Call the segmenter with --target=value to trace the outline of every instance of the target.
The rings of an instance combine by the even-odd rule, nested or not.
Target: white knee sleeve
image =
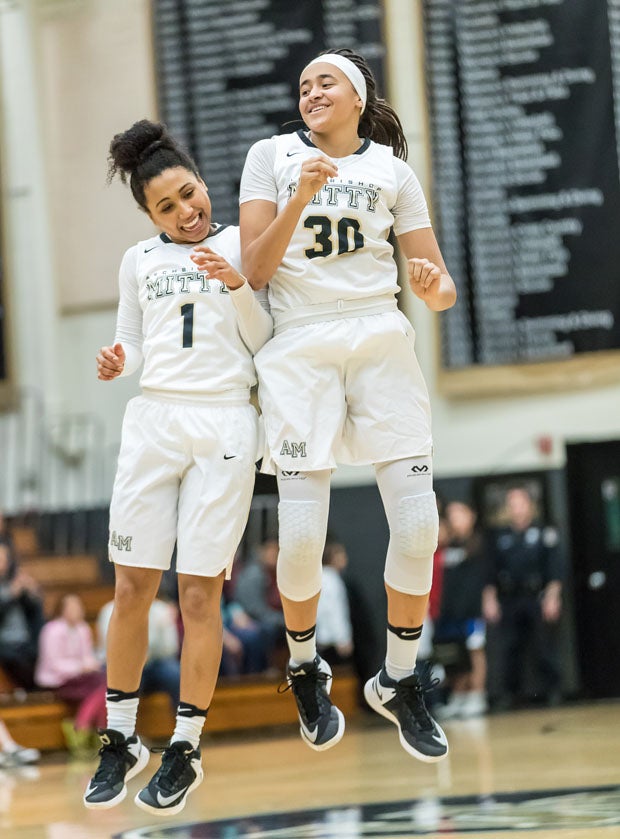
[[[327,527],[328,506],[318,501],[280,501],[278,506],[279,526],[279,553],[277,569],[277,583],[281,594],[292,601],[304,601],[318,594],[321,588],[322,576],[322,555],[324,547]]]
[[[391,534],[384,576],[385,581],[391,588],[404,593],[419,595],[428,593],[431,587],[433,555],[437,547],[438,537],[438,515],[435,492],[428,492],[422,494],[404,497],[399,500],[394,516],[387,515],[391,525]]]

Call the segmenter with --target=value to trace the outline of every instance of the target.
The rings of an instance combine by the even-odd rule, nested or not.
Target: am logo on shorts
[[[116,531],[112,531],[110,539],[110,545],[117,548],[120,552],[121,551],[131,552],[132,548],[132,536],[123,536],[119,534],[118,535]]]
[[[299,442],[284,440],[281,448],[280,455],[286,455],[294,458],[299,457],[307,457],[307,442],[305,441]]]

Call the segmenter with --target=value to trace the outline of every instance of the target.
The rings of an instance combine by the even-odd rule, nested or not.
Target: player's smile
[[[197,231],[201,229],[204,223],[204,215],[200,210],[196,215],[191,222],[186,223],[182,225],[180,229],[191,235],[196,233]]]

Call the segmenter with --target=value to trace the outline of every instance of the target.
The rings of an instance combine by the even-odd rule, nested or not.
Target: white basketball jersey
[[[225,285],[200,271],[189,258],[195,244],[175,244],[165,233],[140,242],[129,249],[122,260],[119,278],[120,289],[119,318],[116,341],[126,339],[129,329],[121,330],[121,325],[135,325],[136,332],[141,318],[141,335],[136,335],[138,344],[141,338],[144,365],[140,381],[141,387],[153,390],[185,394],[189,397],[250,388],[256,381],[253,360],[238,331],[236,312]],[[204,242],[213,250],[222,256],[237,270],[241,270],[240,245],[238,227],[222,226]]]
[[[417,180],[405,163],[395,158],[391,147],[378,144],[366,139],[356,153],[334,160],[338,168],[338,176],[331,179],[304,209],[281,264],[269,284],[269,300],[273,313],[319,303],[328,303],[341,299],[360,299],[398,292],[397,268],[388,236],[393,225],[397,234],[413,229],[430,226],[425,199]],[[257,198],[276,201],[279,213],[294,193],[303,159],[321,154],[301,130],[262,141],[250,150],[241,186],[241,203]],[[272,168],[272,190],[262,162],[269,157]],[[400,209],[408,219],[399,229],[397,215]]]

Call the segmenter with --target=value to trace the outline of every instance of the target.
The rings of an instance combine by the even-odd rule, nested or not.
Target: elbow
[[[271,277],[272,271],[253,256],[251,249],[243,255],[242,260],[243,273],[253,290],[257,291],[266,287]]]
[[[256,291],[263,289],[268,285],[269,278],[266,274],[262,274],[259,272],[246,269],[244,274],[248,282],[252,289]]]

